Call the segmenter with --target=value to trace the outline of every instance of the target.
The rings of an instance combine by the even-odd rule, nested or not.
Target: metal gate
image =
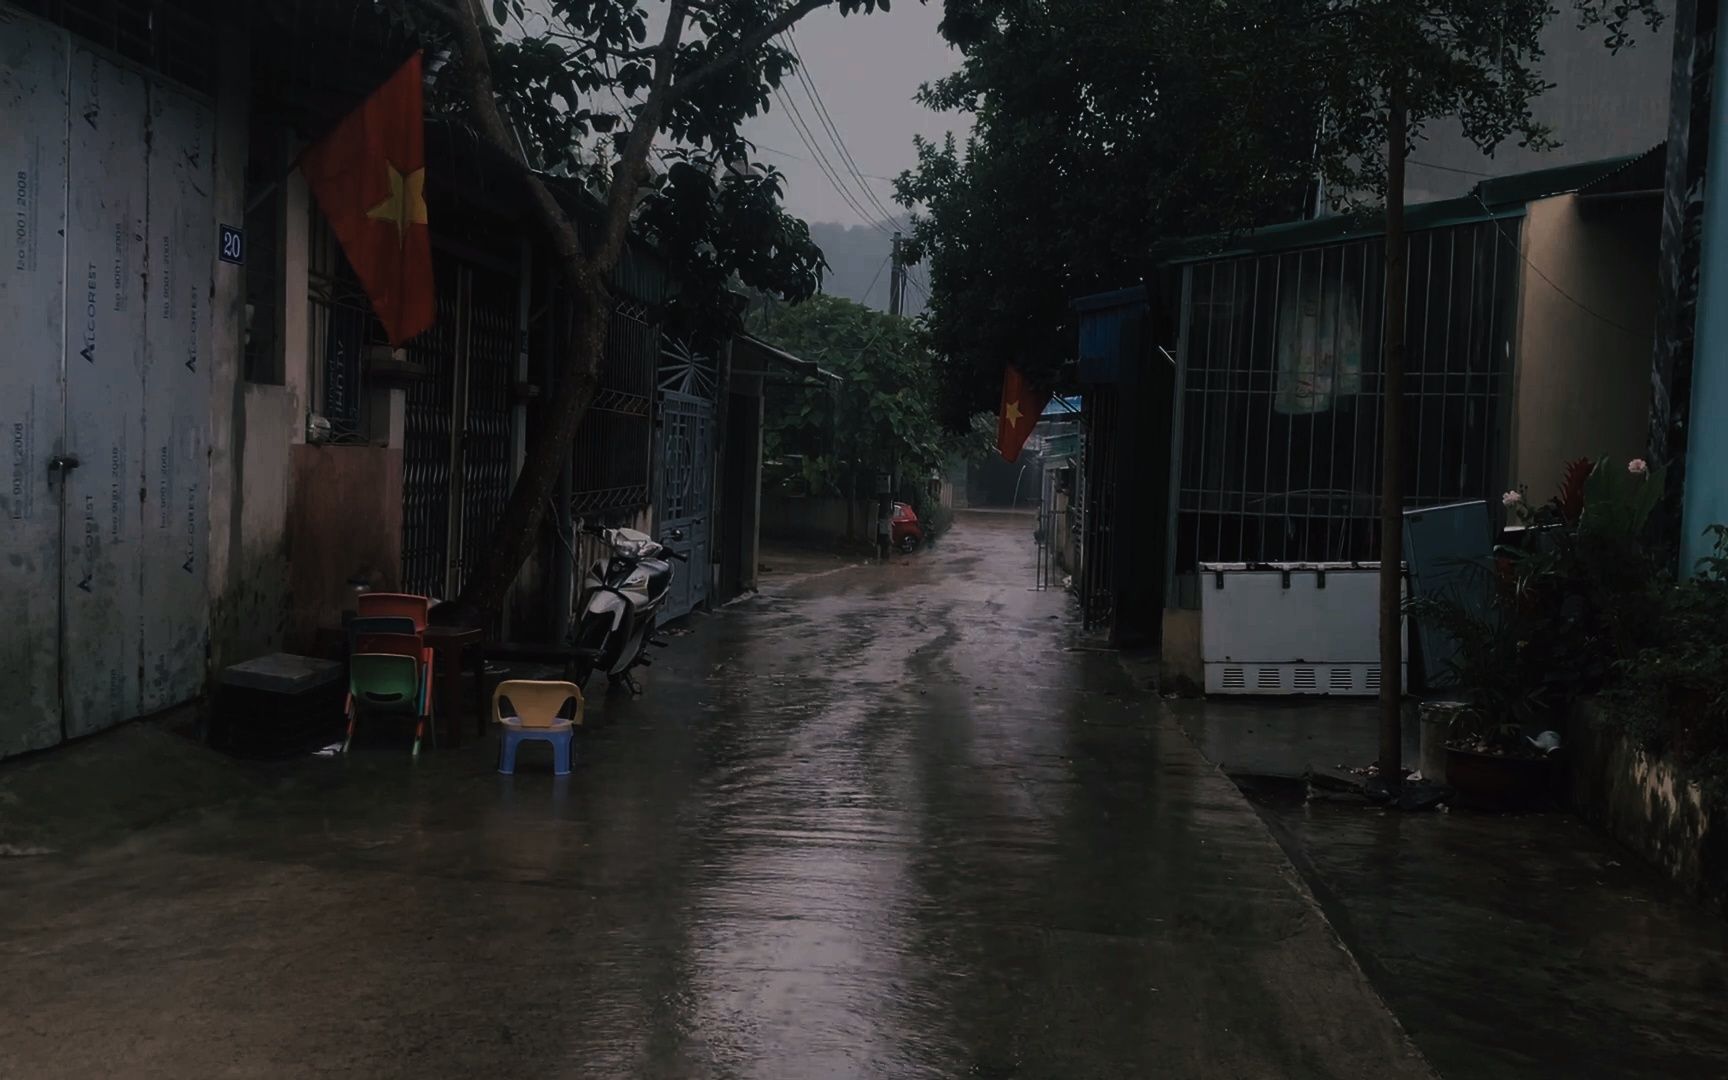
[[[492,531],[507,502],[512,482],[511,391],[517,349],[518,287],[515,277],[442,258],[437,267],[438,306],[435,326],[409,346],[410,359],[423,366],[427,375],[409,388],[405,410],[402,579],[405,591],[445,599],[459,594],[491,538]]]
[[[660,381],[662,404],[662,435],[657,523],[662,539],[681,532],[683,540],[669,540],[669,546],[689,557],[687,562],[678,564],[665,618],[678,618],[705,602],[709,593],[713,525],[712,502],[714,484],[716,367],[712,359],[669,337],[663,342]]]
[[[75,43],[63,31],[0,9],[0,98],[9,104],[0,135],[0,161],[8,192],[8,248],[0,264],[0,318],[14,349],[0,369],[0,402],[8,445],[9,474],[1,494],[0,589],[11,605],[0,629],[0,757],[42,747],[190,699],[203,687],[208,629],[208,466],[210,289],[214,249],[213,115],[205,102]]]
[[[1117,521],[1119,439],[1121,435],[1118,425],[1119,392],[1113,385],[1088,385],[1082,410],[1085,433],[1082,479],[1085,494],[1083,507],[1079,596],[1086,628],[1108,627],[1114,618],[1116,598],[1115,537]]]

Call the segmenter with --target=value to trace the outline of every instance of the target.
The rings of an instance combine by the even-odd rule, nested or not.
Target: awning
[[[786,385],[806,385],[823,382],[837,383],[844,381],[842,377],[821,368],[817,362],[804,360],[747,334],[741,334],[734,339],[732,375],[746,377],[760,377],[767,383]]]
[[[1082,398],[1078,395],[1052,397],[1041,414],[1041,419],[1078,419],[1082,409]]]

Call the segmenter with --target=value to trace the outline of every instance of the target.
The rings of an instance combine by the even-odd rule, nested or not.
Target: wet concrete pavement
[[[490,745],[429,754],[416,766],[395,746],[246,773],[246,795],[148,828],[90,836],[52,854],[0,860],[0,1075],[36,1078],[105,1076],[1086,1077],[1421,1077],[1431,1075],[1318,910],[1252,808],[1158,709],[1139,699],[1113,656],[1077,641],[1064,594],[1031,592],[1031,519],[973,516],[917,557],[810,578],[693,623],[662,655],[642,698],[600,700],[573,776],[554,780],[533,757],[513,779],[495,775]],[[66,814],[109,812],[110,790],[66,796]],[[202,759],[227,793],[236,767]],[[52,762],[32,766],[39,791],[60,767]],[[109,786],[150,785],[147,770]]]
[[[1684,898],[1659,874],[1569,813],[1402,813],[1322,792],[1311,798],[1302,777],[1310,770],[1363,764],[1377,746],[1378,712],[1373,703],[1218,700],[1167,702],[1166,708],[1205,756],[1238,781],[1304,877],[1332,922],[1423,1053],[1442,1075],[1460,1080],[1501,1080],[1550,1075],[1575,1078],[1728,1077],[1728,1014],[1720,1007],[1728,982],[1728,922]],[[1406,725],[1405,761],[1416,758],[1414,725]]]
[[[1308,802],[1286,782],[1244,779],[1244,786],[1309,883],[1328,915],[1425,1055],[1443,1076],[1460,1080],[1509,1080],[1550,1075],[1589,1080],[1629,1077],[1716,1078],[1728,1076],[1728,1014],[1721,1006],[1728,983],[1728,923],[1677,896],[1657,874],[1567,813],[1504,814],[1387,812],[1348,800]]]

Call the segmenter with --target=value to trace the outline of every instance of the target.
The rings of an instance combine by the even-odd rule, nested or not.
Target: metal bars
[[[652,457],[652,399],[660,353],[660,328],[648,306],[630,299],[618,299],[611,314],[601,371],[601,386],[575,438],[572,454],[572,481],[571,512],[577,516],[605,514],[642,508],[648,504]]]
[[[1202,561],[1369,561],[1377,552],[1381,397],[1382,241],[1375,240],[1198,264],[1188,267],[1182,318],[1187,347],[1183,386],[1175,569],[1183,574]],[[1507,222],[1484,222],[1422,232],[1410,236],[1407,440],[1402,454],[1407,508],[1492,496],[1504,470],[1504,402],[1510,370],[1516,299],[1515,245],[1497,243],[1493,230],[1510,228]]]
[[[1088,388],[1084,403],[1084,466],[1082,476],[1085,491],[1080,585],[1079,596],[1086,629],[1110,625],[1115,613],[1115,534],[1117,514],[1119,447],[1119,393],[1113,385],[1099,384]]]

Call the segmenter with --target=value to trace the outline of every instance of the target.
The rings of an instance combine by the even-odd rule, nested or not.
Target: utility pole
[[[1380,732],[1378,761],[1381,779],[1394,794],[1401,789],[1403,621],[1403,447],[1407,264],[1404,198],[1405,162],[1408,151],[1407,114],[1402,71],[1391,73],[1387,147],[1386,221],[1384,266],[1386,299],[1383,333],[1383,431],[1380,559]]]
[[[903,306],[904,272],[901,256],[901,233],[895,232],[892,237],[891,258],[891,274],[889,292],[889,314],[896,316],[901,315]]]

